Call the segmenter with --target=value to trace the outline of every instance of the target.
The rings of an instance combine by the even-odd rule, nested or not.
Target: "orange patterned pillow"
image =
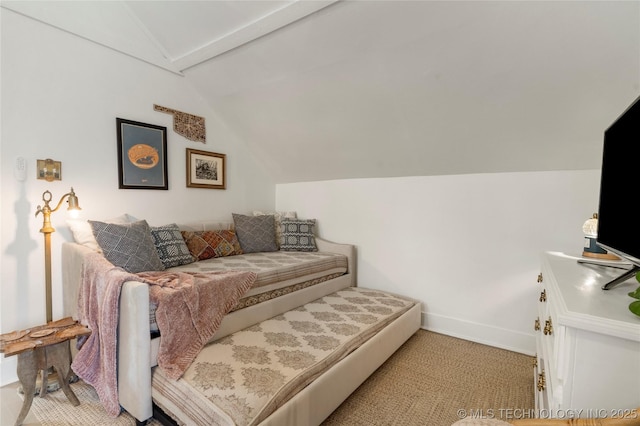
[[[242,250],[234,230],[218,230],[214,231],[180,231],[191,254],[199,260],[203,260],[215,257],[222,257],[243,254]]]

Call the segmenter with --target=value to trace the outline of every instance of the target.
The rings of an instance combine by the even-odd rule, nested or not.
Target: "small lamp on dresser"
[[[584,222],[582,229],[585,236],[582,256],[587,257],[606,260],[621,260],[617,256],[600,247],[597,243],[598,217],[598,213],[593,213],[593,217]]]

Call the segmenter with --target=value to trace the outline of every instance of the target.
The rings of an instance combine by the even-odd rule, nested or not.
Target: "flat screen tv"
[[[640,270],[640,209],[637,205],[636,193],[640,188],[640,96],[605,130],[604,136],[598,214],[598,227],[596,241],[598,245],[632,264],[631,269],[601,288],[607,290],[629,279]]]

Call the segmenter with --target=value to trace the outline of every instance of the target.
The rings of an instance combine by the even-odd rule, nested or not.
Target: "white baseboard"
[[[506,329],[436,314],[431,314],[423,312],[421,325],[423,329],[483,344],[533,356],[535,355],[535,335]]]

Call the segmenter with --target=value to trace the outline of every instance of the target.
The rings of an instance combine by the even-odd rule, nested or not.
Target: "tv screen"
[[[637,193],[640,180],[640,96],[605,130],[604,137],[598,215],[597,244],[609,251],[614,253],[637,266],[640,266],[640,211],[637,206]],[[628,278],[634,274],[628,274]]]

